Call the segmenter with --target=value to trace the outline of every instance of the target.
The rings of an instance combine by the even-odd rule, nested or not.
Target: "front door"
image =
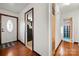
[[[17,19],[12,17],[1,15],[1,44],[9,42],[16,41],[17,39]]]

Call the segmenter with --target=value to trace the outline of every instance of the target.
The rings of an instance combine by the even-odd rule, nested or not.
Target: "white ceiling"
[[[79,3],[72,3],[69,5],[64,5],[62,4],[61,10],[63,13],[66,12],[70,11],[68,12],[79,9]]]
[[[29,4],[27,3],[0,3],[0,8],[1,8],[14,12],[18,13],[22,11],[24,8],[25,7]]]

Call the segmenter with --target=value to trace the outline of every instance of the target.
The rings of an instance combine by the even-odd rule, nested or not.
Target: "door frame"
[[[25,43],[24,41],[25,45],[26,45],[26,24],[27,26],[26,20],[27,20],[26,16],[28,12],[32,11],[32,33],[33,37],[32,42],[32,52],[34,49],[34,8],[29,9],[26,13],[25,11],[24,17],[25,21],[25,28],[24,33],[25,31],[24,36],[25,34],[25,41],[24,39]]]
[[[54,56],[56,52],[55,45],[55,41],[56,37],[55,39],[56,35],[56,20],[55,7],[56,7],[55,3],[52,3],[52,51],[51,55],[53,55]]]
[[[15,18],[17,19],[17,42],[18,40],[18,17],[10,15],[0,13],[0,45],[1,43],[1,23],[2,25],[1,20],[1,16],[5,16]]]
[[[64,22],[66,22],[69,21],[68,23],[70,23],[71,25],[70,39],[69,42],[72,42],[72,33],[73,33],[73,20],[72,20],[72,17],[68,17],[68,18],[66,18],[66,20],[64,19]],[[64,38],[64,33],[63,33],[63,38]],[[63,28],[64,28],[64,24],[63,24]],[[64,31],[64,29],[63,30]],[[71,22],[70,21],[71,21]],[[65,40],[64,41],[65,41]]]

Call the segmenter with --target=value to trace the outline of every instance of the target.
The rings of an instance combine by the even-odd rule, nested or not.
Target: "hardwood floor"
[[[56,52],[55,56],[79,56],[79,47],[78,43],[74,43],[74,44],[68,42],[62,41],[62,42],[59,47],[57,51]]]
[[[18,41],[13,43],[15,43],[15,46],[8,48],[4,48],[0,49],[0,56],[40,56],[38,54],[33,51],[32,51],[19,42]]]

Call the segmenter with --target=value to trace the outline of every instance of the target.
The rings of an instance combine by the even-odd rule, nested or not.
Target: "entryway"
[[[12,42],[19,40],[18,39],[18,17],[13,16],[4,14],[0,14],[0,48],[4,48],[14,46],[14,44],[13,43],[9,43]]]

